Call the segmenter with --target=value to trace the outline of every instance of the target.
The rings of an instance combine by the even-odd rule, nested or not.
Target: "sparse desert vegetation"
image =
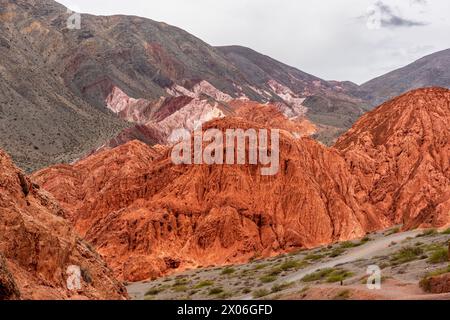
[[[328,268],[326,269],[319,270],[308,275],[302,278],[303,283],[304,282],[309,282],[324,281],[329,283],[333,283],[342,281],[353,275],[353,273],[343,269],[338,269]]]
[[[430,258],[429,256],[428,262],[435,264],[445,262],[449,260],[449,255],[448,248],[444,247],[440,247],[442,248],[438,248],[432,252]]]
[[[428,230],[391,241],[389,237],[403,237],[399,230],[391,230],[370,235],[358,240],[343,242],[309,250],[297,250],[291,253],[267,259],[257,259],[246,264],[220,267],[203,268],[141,284],[141,299],[238,299],[244,297],[252,299],[282,299],[286,296],[293,295],[300,299],[313,292],[317,286],[340,288],[328,299],[346,300],[355,298],[352,290],[356,286],[365,290],[368,278],[367,267],[374,264],[382,270],[381,284],[399,281],[414,282],[426,289],[427,281],[430,277],[450,272],[448,264],[448,233]],[[320,266],[344,259],[355,250],[363,250],[370,243],[375,243],[385,238],[386,246],[372,255],[362,257],[331,267],[320,268]],[[392,235],[387,237],[386,232]]]

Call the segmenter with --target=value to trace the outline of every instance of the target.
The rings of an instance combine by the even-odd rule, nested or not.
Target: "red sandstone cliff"
[[[379,213],[384,215],[395,224],[403,224],[405,229],[420,227],[443,226],[450,224],[450,90],[437,88],[414,90],[380,106],[364,116],[336,143],[335,147],[341,151],[351,169],[351,173],[359,180],[357,191],[360,201],[370,203]]]
[[[244,262],[255,256],[269,256],[300,247],[311,247],[336,241],[363,236],[368,232],[388,226],[388,222],[375,216],[371,208],[357,201],[354,189],[355,182],[349,174],[345,161],[336,150],[330,150],[307,138],[297,139],[281,132],[280,150],[281,154],[280,171],[276,176],[262,177],[258,166],[218,165],[174,166],[167,152],[155,157],[155,151],[143,144],[135,141],[111,150],[100,153],[71,166],[63,166],[47,169],[35,174],[34,179],[55,195],[69,210],[78,231],[99,250],[120,278],[133,281],[158,276],[175,268],[192,267],[204,265]],[[258,124],[245,121],[239,118],[227,118],[211,122],[208,126],[221,129],[234,128],[260,128]]]
[[[127,296],[125,288],[115,280],[113,274],[100,257],[89,246],[73,233],[72,228],[64,219],[64,211],[55,200],[28,179],[24,174],[13,165],[11,159],[0,149],[0,299],[125,299]],[[66,270],[71,265],[80,266],[82,275],[82,289],[76,292],[70,292],[67,288],[67,279]]]
[[[244,262],[253,257],[274,255],[294,248],[311,247],[336,241],[360,237],[369,232],[403,222],[406,228],[421,226],[441,226],[449,223],[449,130],[449,89],[426,89],[412,92],[380,107],[362,118],[349,133],[343,136],[334,148],[327,148],[308,138],[297,139],[285,129],[280,132],[280,170],[276,176],[260,176],[259,166],[252,165],[176,166],[171,162],[169,150],[153,149],[136,141],[92,156],[71,166],[57,166],[36,173],[33,178],[54,195],[68,210],[77,230],[98,249],[120,278],[133,281],[158,276],[176,269],[204,265]],[[241,115],[247,119],[229,117],[210,122],[205,128],[232,129],[260,128],[275,125],[266,117],[253,115],[247,110]]]

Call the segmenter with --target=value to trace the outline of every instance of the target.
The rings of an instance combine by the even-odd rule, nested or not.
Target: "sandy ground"
[[[437,233],[423,235],[423,231],[414,231],[394,234],[392,229],[369,235],[368,239],[336,244],[268,259],[257,260],[243,265],[192,270],[152,281],[133,283],[128,286],[128,292],[133,299],[181,300],[192,299],[197,300],[220,299],[281,299],[289,300],[308,299],[312,300],[353,299],[375,300],[420,299],[450,299],[450,295],[431,295],[424,292],[419,286],[419,281],[430,272],[448,267],[449,262],[430,263],[429,258],[437,249],[445,247],[450,239],[450,235]],[[304,277],[325,269],[347,272],[342,282],[329,283],[326,278],[313,281],[305,281]],[[383,280],[380,290],[369,290],[367,284],[367,268],[373,265],[381,266]],[[419,254],[403,261],[394,260],[404,248],[418,248]]]
[[[358,300],[450,300],[450,293],[446,294],[427,294],[415,283],[407,283],[396,280],[387,280],[382,286],[381,290],[370,290],[364,285],[352,285],[343,287],[337,286],[331,286],[321,285],[311,288],[304,293],[290,294],[280,296],[279,299],[286,300],[339,300],[344,292],[348,295],[347,299]]]

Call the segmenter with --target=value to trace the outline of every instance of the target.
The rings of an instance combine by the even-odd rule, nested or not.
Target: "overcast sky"
[[[348,80],[361,83],[399,67],[406,65],[423,56],[450,47],[450,20],[448,16],[450,12],[450,0],[242,0],[133,0],[121,1],[99,0],[57,0],[76,11],[101,15],[120,14],[138,15],[177,26],[191,33],[212,45],[241,45],[249,47],[283,62],[327,80]]]

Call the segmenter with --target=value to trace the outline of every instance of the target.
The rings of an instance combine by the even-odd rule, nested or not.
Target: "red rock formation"
[[[379,214],[383,214],[395,224],[403,224],[406,229],[421,227],[441,227],[450,224],[450,91],[446,89],[432,88],[412,91],[384,104],[361,118],[347,133],[338,140],[335,147],[341,151],[359,182],[356,190],[360,202],[367,202],[374,206]]]
[[[134,140],[138,140],[150,146],[167,143],[167,139],[166,135],[162,132],[158,126],[150,124],[145,125],[136,125],[133,127],[125,129],[116,137],[112,139],[105,144],[101,147],[93,151],[89,155],[97,153],[106,149],[114,148],[127,143]]]
[[[432,225],[441,226],[449,223],[449,128],[449,89],[426,89],[412,92],[382,106],[361,119],[350,132],[342,137],[334,148],[327,148],[308,138],[297,139],[289,133],[292,123],[280,134],[280,170],[276,176],[260,176],[260,165],[173,165],[168,150],[153,149],[139,142],[131,142],[115,149],[102,152],[70,166],[58,166],[35,173],[34,178],[55,196],[69,212],[77,230],[98,249],[120,278],[132,281],[155,277],[177,269],[200,266],[244,262],[255,256],[271,256],[295,248],[310,247],[363,236],[369,232],[403,222],[406,228]],[[260,128],[277,125],[278,113],[259,113],[262,109],[256,107],[254,115],[245,106],[237,114],[246,118],[230,117],[210,122],[203,128],[234,129]]]
[[[54,199],[36,185],[31,183],[27,177],[13,165],[11,160],[4,152],[0,150],[0,299],[123,299],[127,297],[125,288],[115,280],[111,271],[99,256],[84,242],[77,237],[63,217],[65,212]],[[66,270],[71,265],[80,266],[82,274],[82,289],[73,293],[67,289],[67,279]]]
[[[437,294],[450,293],[450,273],[447,273],[442,275],[430,277],[425,279],[421,281],[421,287],[427,292]]]
[[[196,122],[204,123],[214,119],[220,118],[231,114],[268,127],[281,129],[295,137],[310,136],[316,133],[316,126],[304,117],[298,117],[289,119],[279,111],[276,105],[263,105],[256,102],[239,100],[233,100],[226,104],[224,103],[213,102],[206,99],[193,98],[186,96],[178,96],[164,99],[162,102],[152,106],[152,112],[147,115],[148,119],[140,118],[146,124],[139,124],[133,127],[125,129],[116,137],[108,142],[102,147],[89,154],[92,154],[109,148],[113,148],[134,140],[138,140],[151,146],[157,144],[172,144],[171,133],[177,129],[184,128],[188,130],[192,130]],[[129,106],[128,113],[133,114],[133,108]]]
[[[372,213],[371,208],[357,202],[354,190],[355,181],[349,175],[345,162],[336,151],[327,149],[309,138],[295,139],[290,135],[281,133],[281,167],[279,173],[272,177],[261,176],[259,166],[245,165],[205,166],[174,166],[167,151],[161,157],[155,156],[155,151],[141,143],[135,142],[95,155],[72,166],[56,167],[36,173],[34,179],[40,182],[61,201],[72,214],[77,230],[98,249],[120,278],[132,281],[155,277],[171,271],[175,267],[183,268],[204,265],[244,262],[255,256],[269,256],[300,247],[312,247],[322,244],[363,236],[367,232],[388,226],[387,222],[379,219]],[[212,122],[208,126],[224,130],[228,128],[258,128],[262,126],[236,118],[226,118]]]
[[[302,118],[297,117],[293,119],[288,119],[279,111],[275,105],[263,105],[256,102],[239,100],[230,101],[230,106],[235,110],[234,115],[270,128],[277,128],[289,133],[295,137],[310,136],[316,133],[316,126],[304,117]]]
[[[144,99],[137,99],[130,97],[119,88],[115,86],[113,86],[110,93],[107,97],[105,102],[108,108],[115,113],[121,118],[130,122],[141,124],[147,122],[152,113],[153,109],[157,106],[163,102],[161,101],[151,101]]]

